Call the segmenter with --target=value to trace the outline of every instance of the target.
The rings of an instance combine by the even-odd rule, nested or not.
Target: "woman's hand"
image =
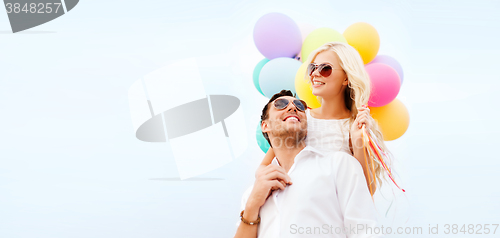
[[[371,119],[370,110],[367,106],[363,106],[363,107],[358,108],[358,113],[355,121],[358,121],[359,130],[360,128],[361,130],[362,124],[365,124],[367,128],[371,129],[371,120],[368,119]]]
[[[354,148],[358,148],[363,147],[362,134],[362,129],[363,125],[366,125],[366,128],[371,128],[371,122],[372,120],[370,114],[370,110],[368,107],[364,106],[359,108],[358,109],[358,113],[355,120],[351,126],[350,132],[351,134],[351,141]]]
[[[370,124],[375,122],[370,115],[370,109],[366,107],[361,107],[363,108],[358,108],[358,113],[356,118],[352,125],[350,130],[352,147],[353,147],[353,156],[358,160],[362,167],[365,177],[367,185],[369,189],[372,194],[376,191],[376,183],[371,183],[369,170],[364,151],[365,150],[362,135],[362,129],[364,124],[366,128],[371,128],[372,124]]]

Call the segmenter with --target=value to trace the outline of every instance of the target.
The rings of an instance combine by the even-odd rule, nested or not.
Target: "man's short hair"
[[[278,98],[284,96],[288,96],[295,97],[295,95],[289,90],[283,90],[278,93],[274,94],[268,102],[264,107],[262,111],[261,120],[261,126],[263,121],[269,118],[269,106],[271,103],[272,102]],[[262,133],[264,137],[268,142],[271,147],[272,147],[270,140],[267,133],[262,132]]]

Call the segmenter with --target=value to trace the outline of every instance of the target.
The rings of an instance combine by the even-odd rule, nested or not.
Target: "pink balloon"
[[[400,89],[401,83],[399,76],[396,70],[389,66],[385,64],[379,63],[371,63],[373,64],[366,65],[365,68],[370,78],[371,84],[371,92],[369,101],[368,105],[372,107],[379,107],[384,106],[388,104],[395,99],[398,94]]]

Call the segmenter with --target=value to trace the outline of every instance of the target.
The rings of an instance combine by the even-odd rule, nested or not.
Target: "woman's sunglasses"
[[[285,109],[289,104],[290,102],[291,101],[285,98],[283,98],[275,100],[273,104],[276,109],[281,110]],[[292,102],[298,110],[304,112],[307,108],[307,104],[302,100],[294,99]]]
[[[310,63],[307,68],[307,72],[309,76],[312,76],[312,73],[316,70],[318,70],[319,74],[324,77],[327,77],[331,75],[333,68],[331,65],[325,63],[317,65],[318,64]]]

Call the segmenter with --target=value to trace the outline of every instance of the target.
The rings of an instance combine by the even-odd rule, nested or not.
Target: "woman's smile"
[[[322,81],[314,79],[313,81],[312,79],[312,85],[315,89],[316,88],[320,87],[326,84]]]

